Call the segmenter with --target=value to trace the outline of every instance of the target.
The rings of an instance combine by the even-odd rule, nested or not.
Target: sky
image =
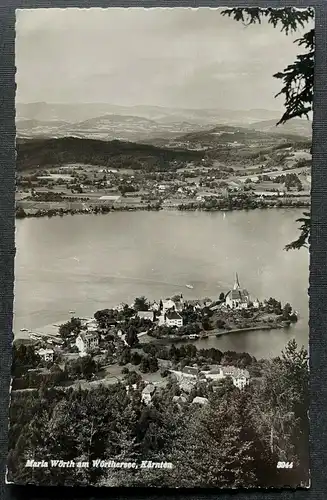
[[[273,78],[273,74],[283,69],[294,60],[299,48],[293,42],[299,35],[286,35],[266,23],[246,27],[240,23],[221,15],[221,9],[160,8],[150,9],[135,8],[85,9],[64,9],[16,10],[16,64],[17,102],[80,103],[106,103],[126,106],[145,105],[184,108],[265,109],[281,111],[284,99],[274,99],[274,95],[280,90],[281,82]]]

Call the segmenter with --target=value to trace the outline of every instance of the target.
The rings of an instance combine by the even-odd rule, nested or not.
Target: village
[[[200,158],[192,160],[162,160],[155,164],[139,163],[136,158],[131,162],[116,160],[106,165],[78,163],[54,164],[16,172],[16,217],[35,217],[81,213],[90,214],[107,213],[111,211],[148,210],[231,210],[262,208],[281,208],[308,207],[310,202],[311,176],[311,157],[308,142],[290,143],[285,140],[275,139],[268,143],[269,147],[251,136],[247,144],[224,144],[213,150],[207,149]],[[190,143],[183,144],[187,151],[192,150]],[[211,140],[215,135],[209,134]],[[269,149],[262,150],[264,146]]]
[[[185,300],[182,295],[151,302],[144,297],[136,298],[133,304],[121,304],[115,308],[97,311],[92,318],[73,318],[61,325],[53,325],[53,333],[38,331],[28,332],[30,340],[26,342],[17,342],[15,352],[20,370],[14,371],[13,390],[37,390],[44,382],[66,387],[90,389],[97,386],[123,383],[127,391],[139,389],[144,404],[150,404],[154,394],[172,383],[175,387],[174,402],[179,403],[188,402],[206,405],[208,400],[204,395],[209,387],[213,392],[219,390],[220,382],[228,380],[241,391],[250,383],[251,376],[247,367],[253,360],[249,354],[222,353],[217,349],[196,349],[196,340],[252,330],[273,330],[277,328],[287,328],[297,320],[298,313],[287,303],[283,308],[280,302],[272,298],[262,301],[251,299],[249,292],[241,286],[237,273],[234,285],[225,295],[222,291],[217,299]]]

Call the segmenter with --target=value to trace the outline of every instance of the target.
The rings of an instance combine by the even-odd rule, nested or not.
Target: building
[[[183,391],[185,393],[190,394],[192,390],[196,383],[197,379],[184,379],[179,382],[179,386],[182,392]]]
[[[192,404],[195,404],[204,405],[208,404],[208,399],[204,397],[203,397],[198,396],[193,399]]]
[[[138,318],[151,321],[152,322],[154,321],[155,317],[154,317],[155,315],[153,310],[150,310],[146,311],[138,311],[137,315],[138,317]]]
[[[183,396],[182,395],[178,396],[176,395],[175,397],[174,395],[172,401],[176,403],[186,403],[186,398]]]
[[[167,300],[162,301],[162,312],[164,315],[167,311],[172,310],[176,310],[176,305],[174,301],[170,299],[165,299]]]
[[[42,348],[37,351],[37,353],[41,359],[47,362],[53,362],[54,353],[53,349],[44,349]]]
[[[249,307],[250,299],[249,292],[245,289],[241,289],[237,273],[233,289],[229,291],[226,295],[225,300],[226,306],[235,309],[245,309]]]
[[[249,373],[247,370],[232,366],[224,366],[222,367],[221,367],[225,378],[226,377],[231,377],[234,385],[240,389],[243,389],[249,382],[249,377],[250,379]]]
[[[249,382],[249,371],[233,366],[223,366],[219,365],[210,369],[212,370],[201,371],[201,375],[203,375],[207,380],[212,381],[219,381],[231,376],[234,385],[240,389],[243,389]]]
[[[189,366],[185,366],[182,371],[184,379],[185,378],[196,378],[198,377],[200,372],[198,367]]]
[[[141,397],[142,402],[143,402],[148,405],[149,404],[150,404],[154,393],[156,389],[155,385],[149,384],[143,389]]]
[[[170,299],[165,299],[167,300],[162,301],[162,312],[165,313],[170,310],[174,310],[178,312],[182,311],[184,307],[184,302],[183,295],[178,296],[174,297],[174,300]]]
[[[255,299],[253,302],[253,308],[258,309],[259,309],[260,305],[260,303],[258,299]]]
[[[95,332],[81,332],[78,336],[76,340],[76,345],[78,349],[81,354],[86,354],[86,353],[96,349],[99,345],[99,338],[97,333]]]
[[[174,327],[174,326],[178,327],[182,327],[183,325],[183,319],[181,315],[174,310],[171,310],[164,314],[164,322],[167,326]]]
[[[200,375],[200,371],[198,367],[186,366],[181,371],[175,370],[171,370],[171,373],[176,376],[178,382],[181,382],[185,380],[192,380],[196,381]]]

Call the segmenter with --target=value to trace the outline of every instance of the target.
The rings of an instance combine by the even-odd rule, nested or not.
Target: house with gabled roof
[[[173,326],[182,327],[183,325],[183,319],[181,315],[177,312],[174,310],[170,310],[164,314],[165,323],[166,325],[171,327]]]
[[[153,384],[149,384],[143,389],[141,399],[145,404],[150,404],[152,399],[152,397],[156,389],[156,388]]]
[[[81,355],[82,354],[83,355],[98,348],[99,344],[99,336],[97,332],[90,331],[88,332],[82,332],[77,336],[76,341],[76,345]]]

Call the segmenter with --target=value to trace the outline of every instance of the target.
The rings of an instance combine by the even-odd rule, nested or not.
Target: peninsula
[[[200,339],[255,330],[270,330],[290,327],[291,323],[297,322],[297,312],[293,310],[289,303],[282,306],[281,302],[273,298],[261,301],[251,298],[249,292],[241,287],[237,273],[234,285],[227,293],[222,292],[214,301],[208,298],[200,300],[185,300],[182,294],[169,298],[151,302],[144,297],[138,297],[131,305],[123,304],[111,309],[98,310],[92,318],[72,318],[64,324],[54,326],[54,332],[38,331],[29,332],[31,346],[23,348],[31,349],[36,361],[27,379],[19,377],[14,379],[13,389],[23,389],[37,387],[40,379],[46,375],[45,369],[50,369],[49,378],[55,377],[56,383],[67,385],[104,383],[111,384],[123,379],[128,374],[133,373],[132,379],[166,384],[170,376],[187,366],[194,366],[198,371],[209,363],[200,355],[195,343]],[[235,353],[229,356],[228,366],[240,368],[239,361],[241,354]],[[223,359],[223,354],[214,348],[216,361]],[[173,363],[171,358],[176,352],[181,352]],[[15,345],[23,344],[20,340]]]

